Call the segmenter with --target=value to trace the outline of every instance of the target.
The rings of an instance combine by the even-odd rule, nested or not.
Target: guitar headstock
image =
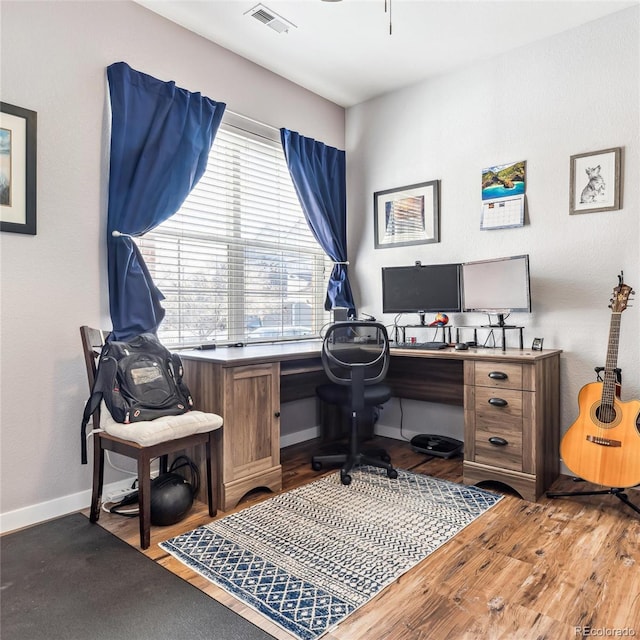
[[[613,289],[613,293],[609,307],[613,312],[622,313],[627,307],[627,303],[630,297],[634,292],[631,287],[623,283],[623,272],[618,277],[619,282],[618,286]]]

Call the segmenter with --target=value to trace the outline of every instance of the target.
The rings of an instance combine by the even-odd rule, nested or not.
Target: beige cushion
[[[110,435],[137,443],[143,446],[150,446],[158,443],[172,440],[199,433],[208,432],[220,428],[223,423],[222,418],[216,414],[192,411],[176,416],[165,416],[149,421],[142,421],[125,424],[114,421],[103,400],[101,404],[100,425],[103,430]]]

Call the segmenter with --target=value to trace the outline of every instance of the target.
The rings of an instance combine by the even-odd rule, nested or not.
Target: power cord
[[[493,328],[488,334],[482,346],[485,348],[495,348],[496,346],[496,342],[494,333]],[[488,347],[489,340],[491,340],[491,347]]]
[[[400,411],[400,434],[402,439],[406,441],[410,441],[410,438],[406,437],[403,432],[403,422],[404,414],[402,398],[398,398],[399,405]]]
[[[125,474],[130,475],[137,476],[137,471],[129,470],[119,467],[113,463],[110,457],[110,452],[107,450],[105,450],[105,457],[110,467],[115,470]]]
[[[136,508],[122,511],[121,508],[134,504],[138,502],[138,477],[131,483],[130,492],[118,501],[105,501],[102,505],[102,510],[106,512],[113,513],[127,517],[136,517],[140,511]]]
[[[188,468],[190,471],[191,479],[190,483],[192,490],[192,495],[194,496],[198,493],[200,486],[200,476],[198,467],[191,459],[184,455],[181,455],[174,459],[168,470],[169,474],[175,472],[183,468]]]
[[[110,467],[115,470],[119,472],[124,473],[128,475],[137,476],[137,472],[135,471],[124,469],[119,467],[112,462],[108,450],[105,450],[105,457]],[[104,429],[94,429],[87,433],[86,438],[87,442],[94,434],[99,433],[105,433]]]
[[[138,503],[138,492],[136,491],[130,494],[117,503],[105,509],[107,511],[114,514],[132,518],[139,516],[139,508],[122,510],[125,507]]]

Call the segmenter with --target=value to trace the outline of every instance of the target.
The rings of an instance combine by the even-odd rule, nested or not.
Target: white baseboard
[[[281,435],[280,440],[280,447],[283,448],[306,441],[320,437],[320,426],[315,426],[303,430],[294,432],[286,435]]]
[[[0,514],[0,534],[6,533],[89,508],[91,499],[91,489],[84,491]],[[306,429],[282,436],[280,440],[281,449],[286,447],[319,437],[321,429],[317,426]],[[117,490],[130,488],[132,480],[131,477],[103,485],[103,495],[107,495]]]
[[[0,534],[6,533],[89,508],[91,500],[91,489],[81,492],[0,514]],[[131,486],[132,478],[126,478],[103,486],[104,495],[120,489],[124,489]]]
[[[373,431],[377,436],[381,436],[384,438],[392,438],[395,440],[405,440],[407,436],[403,437],[400,433],[400,428],[395,426],[387,425],[378,423],[374,426]],[[418,434],[416,433],[411,433],[410,438]]]

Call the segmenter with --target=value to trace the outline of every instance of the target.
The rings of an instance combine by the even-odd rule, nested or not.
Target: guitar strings
[[[600,418],[599,422],[609,426],[615,419],[615,392],[616,388],[615,371],[615,364],[617,360],[617,349],[620,325],[620,318],[621,314],[614,312],[612,315],[604,377]],[[602,427],[604,430],[608,427]]]

